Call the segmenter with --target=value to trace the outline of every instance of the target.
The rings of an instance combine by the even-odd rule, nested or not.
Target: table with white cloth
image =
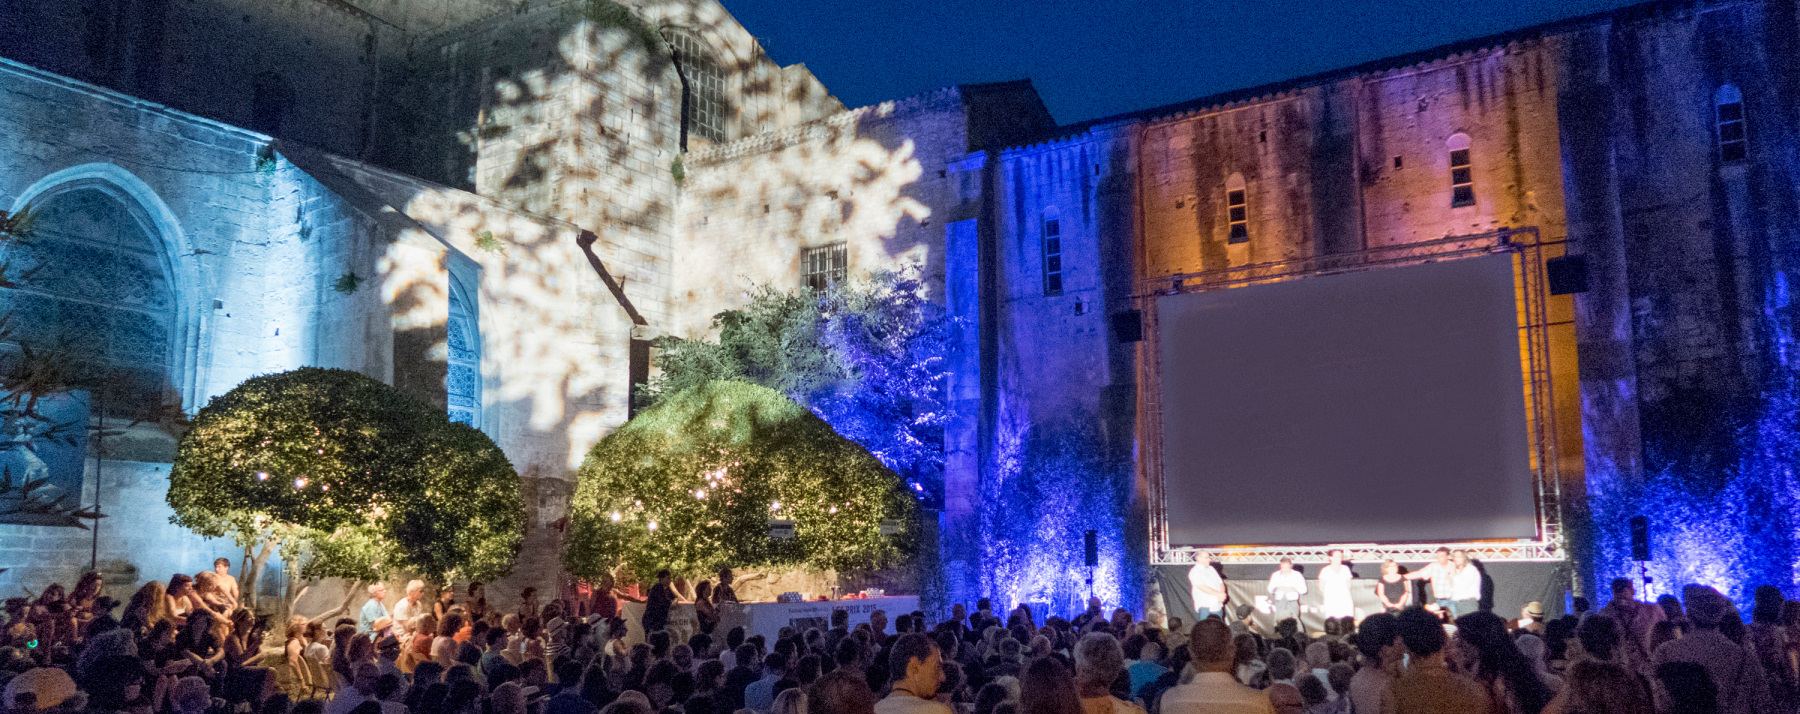
[[[787,603],[772,602],[728,603],[719,606],[720,623],[711,635],[716,643],[722,643],[726,633],[735,626],[744,626],[747,635],[763,635],[771,648],[782,627],[792,627],[801,632],[808,628],[829,629],[831,612],[836,609],[847,610],[850,628],[869,621],[869,615],[878,609],[887,613],[890,624],[898,615],[918,610],[918,596],[888,596],[886,597],[811,601]],[[693,603],[678,603],[672,606],[668,628],[675,644],[685,643],[687,638],[698,631]],[[645,641],[641,623],[645,605],[641,603],[624,602],[622,611],[628,627],[627,643],[632,644]]]

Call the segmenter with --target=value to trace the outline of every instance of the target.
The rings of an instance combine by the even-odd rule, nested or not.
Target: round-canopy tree
[[[370,377],[348,370],[304,368],[250,379],[201,409],[179,444],[167,497],[176,523],[207,536],[231,536],[247,548],[261,544],[244,590],[248,592],[272,550],[278,547],[291,570],[308,579],[335,576],[364,581],[400,568],[442,580],[454,575],[485,580],[505,573],[522,540],[524,519],[519,478],[498,448],[484,435]]]
[[[897,476],[861,446],[843,437],[802,406],[771,389],[742,382],[720,380],[684,389],[642,413],[594,446],[580,469],[570,514],[570,542],[564,558],[571,573],[591,580],[622,564],[641,576],[665,567],[684,575],[699,575],[720,566],[796,565],[843,570],[874,567],[909,550],[915,532],[914,503]],[[770,520],[792,521],[796,535],[792,540],[772,540],[768,534]],[[886,537],[880,532],[883,520],[897,523],[900,532]]]

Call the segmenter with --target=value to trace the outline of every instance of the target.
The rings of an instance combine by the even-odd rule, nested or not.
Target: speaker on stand
[[[1094,597],[1094,571],[1098,564],[1097,530],[1086,530],[1084,535],[1085,543],[1085,561],[1088,571],[1087,584],[1090,591],[1090,597]]]
[[[1648,575],[1647,564],[1651,559],[1649,536],[1649,522],[1647,516],[1639,515],[1631,518],[1629,522],[1630,534],[1631,558],[1638,563],[1640,574],[1640,597],[1650,598],[1650,586],[1654,579]]]

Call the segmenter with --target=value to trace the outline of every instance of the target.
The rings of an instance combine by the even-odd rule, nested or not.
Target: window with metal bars
[[[1051,218],[1043,220],[1042,236],[1044,289],[1045,296],[1057,296],[1063,294],[1063,269],[1059,219]]]
[[[1744,161],[1747,157],[1747,145],[1742,96],[1740,90],[1733,85],[1726,84],[1720,87],[1716,95],[1716,122],[1720,157],[1723,162],[1729,163]]]
[[[682,84],[681,111],[684,150],[687,136],[692,135],[716,142],[726,140],[725,123],[726,107],[723,74],[706,45],[693,33],[681,29],[665,28],[662,32],[672,51]]]
[[[845,243],[837,243],[824,246],[803,249],[801,257],[802,286],[817,291],[827,290],[832,284],[844,281],[847,276],[847,248]]]
[[[1451,137],[1448,146],[1449,150],[1452,191],[1452,207],[1472,206],[1476,203],[1473,185],[1470,140],[1466,134],[1457,134]]]

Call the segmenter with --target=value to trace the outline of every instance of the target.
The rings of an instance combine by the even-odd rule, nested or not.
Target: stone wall
[[[521,213],[495,202],[183,113],[0,60],[0,202],[10,210],[75,187],[99,186],[128,206],[165,260],[176,305],[169,382],[189,410],[254,375],[309,365],[352,369],[377,377],[428,403],[444,404],[448,285],[454,274],[475,284],[482,346],[483,430],[494,437],[526,481],[532,516],[521,572],[541,588],[553,590],[558,554],[554,522],[561,517],[574,468],[594,441],[627,418],[629,320],[619,298],[596,276],[578,246],[578,227]],[[205,568],[213,557],[240,554],[230,542],[201,539],[170,525],[163,497],[174,435],[141,425],[109,447],[105,465],[89,460],[81,502],[92,504],[96,486],[108,517],[100,522],[99,560],[119,587]],[[86,567],[91,534],[70,529],[0,525],[0,589],[71,581]],[[337,287],[348,274],[361,279],[354,291]]]

